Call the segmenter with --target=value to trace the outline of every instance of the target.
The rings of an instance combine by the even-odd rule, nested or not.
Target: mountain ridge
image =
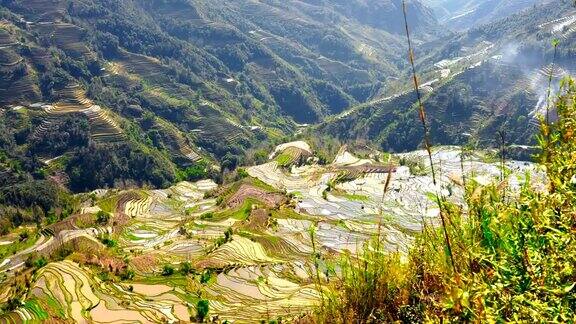
[[[464,30],[480,26],[497,20],[521,11],[550,2],[549,0],[511,0],[506,1],[498,0],[469,1],[462,3],[462,1],[442,0],[429,0],[425,2],[433,8],[440,22],[445,25],[454,30]]]
[[[575,34],[572,28],[556,29],[551,21],[560,24],[564,21],[574,24],[571,19],[576,13],[568,1],[561,6],[554,4],[533,9],[446,39],[440,47],[424,47],[416,50],[416,64],[421,78],[420,82],[425,104],[428,108],[433,138],[435,143],[448,145],[465,143],[470,140],[485,147],[495,145],[496,139],[491,135],[502,129],[507,131],[509,144],[529,145],[534,144],[533,134],[537,131],[537,115],[534,111],[543,101],[549,73],[553,70],[553,85],[557,84],[562,77],[573,74],[575,53],[572,49]],[[414,109],[415,96],[410,83],[406,81],[394,92],[381,93],[370,102],[324,122],[314,134],[342,139],[355,139],[379,143],[383,149],[397,151],[416,149],[421,143],[421,130],[411,126],[416,120],[418,114]],[[549,68],[554,56],[554,48],[548,40],[554,38],[561,39],[556,54],[556,68]],[[406,75],[400,80],[410,80],[410,76]],[[401,107],[412,107],[402,111]]]

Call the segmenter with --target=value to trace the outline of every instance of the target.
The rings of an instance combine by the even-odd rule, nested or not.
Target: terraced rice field
[[[129,216],[133,217],[137,217],[149,213],[151,205],[153,201],[152,197],[147,196],[147,197],[137,200],[133,200],[126,203],[125,208],[125,213]]]
[[[118,61],[114,62],[114,67],[113,71],[119,73],[124,72],[132,74],[138,75],[147,79],[153,79],[167,73],[167,69],[162,65],[160,61],[151,57],[131,53],[127,52],[122,52],[121,57]]]
[[[236,208],[242,205],[246,199],[251,198],[257,199],[265,204],[270,207],[278,206],[285,200],[285,196],[279,193],[270,193],[263,189],[248,185],[242,185],[235,194],[230,197],[227,201],[227,206],[231,208]]]
[[[58,22],[41,22],[34,25],[36,31],[49,38],[54,45],[63,50],[68,54],[78,58],[87,58],[94,57],[94,55],[90,50],[85,43],[85,38],[84,31],[76,25]]]
[[[216,184],[209,180],[194,183],[184,182],[168,189],[137,192],[102,191],[99,196],[106,201],[116,201],[122,212],[131,218],[118,236],[118,252],[133,256],[128,265],[136,270],[137,278],[128,283],[116,283],[100,279],[97,268],[84,266],[70,260],[51,263],[36,274],[27,298],[40,301],[41,309],[48,309],[50,313],[79,322],[111,322],[130,321],[143,322],[186,321],[195,314],[194,307],[195,299],[183,284],[175,286],[168,284],[172,279],[160,276],[162,265],[168,263],[176,265],[191,260],[197,269],[214,268],[227,268],[226,272],[213,275],[213,280],[198,287],[210,301],[212,315],[241,322],[250,322],[255,318],[265,318],[271,314],[275,316],[293,316],[317,301],[319,296],[309,281],[308,270],[301,261],[295,260],[293,251],[311,252],[305,247],[301,247],[296,235],[279,241],[262,238],[253,240],[241,235],[233,235],[228,242],[219,246],[214,244],[229,227],[242,228],[242,222],[234,219],[213,221],[199,217],[217,209],[214,198],[205,198],[205,194],[217,188]],[[104,248],[97,238],[107,235],[114,237],[114,228],[76,229],[68,222],[52,226],[33,247],[22,252],[22,257],[34,251],[43,251],[79,237],[89,238]],[[235,204],[251,196],[268,193],[256,188],[243,185],[237,193],[231,195],[230,203]],[[39,319],[25,308],[20,308],[9,316],[15,319]],[[281,200],[277,193],[270,193],[270,206],[278,205]],[[83,212],[98,212],[100,207],[84,207]],[[289,254],[293,259],[280,257]]]
[[[85,91],[78,84],[72,84],[59,91],[58,96],[61,99],[56,103],[52,105],[43,105],[42,109],[44,112],[44,120],[35,131],[33,136],[40,137],[46,132],[57,119],[66,114],[81,113],[87,117],[90,125],[90,131],[92,136],[96,141],[103,142],[116,142],[124,140],[122,129],[116,121],[111,112],[93,103],[86,95]]]
[[[70,261],[61,261],[63,262],[52,263],[39,271],[35,285],[30,292],[35,298],[52,301],[54,307],[60,310],[64,317],[69,318],[79,323],[88,322],[102,323],[121,322],[142,322],[185,321],[189,320],[188,305],[174,294],[171,287],[155,285],[135,284],[131,292],[126,286],[104,282],[93,276],[89,269],[83,268]]]
[[[548,32],[550,32],[558,36],[562,39],[566,39],[574,33],[576,32],[576,15],[573,11],[570,16],[568,15],[562,18],[558,19],[539,25],[539,28]]]
[[[239,322],[252,322],[256,318],[274,318],[278,317],[289,318],[308,309],[311,304],[315,304],[320,297],[313,285],[300,284],[280,278],[278,273],[285,271],[292,271],[300,273],[305,272],[296,265],[292,266],[258,267],[249,267],[231,270],[226,274],[218,275],[216,283],[210,287],[208,293],[216,299],[210,301],[210,307],[222,318],[233,318]],[[294,271],[293,266],[299,269]]]
[[[173,19],[184,19],[188,21],[192,21],[194,22],[203,20],[202,18],[194,7],[189,5],[183,5],[175,6],[169,3],[157,3],[155,7],[155,11],[159,13],[159,14],[163,16],[167,16]]]
[[[387,172],[367,173],[353,180],[336,184],[335,188],[345,193],[350,197],[358,196],[363,197],[362,201],[347,200],[346,195],[334,195],[326,190],[331,179],[336,176],[332,171],[346,166],[374,164],[373,161],[357,159],[347,152],[340,152],[332,167],[323,168],[306,166],[299,168],[294,167],[288,172],[278,167],[277,161],[247,169],[249,174],[274,187],[298,195],[297,211],[331,221],[344,221],[347,229],[326,225],[320,225],[319,239],[325,247],[333,249],[351,248],[362,243],[368,233],[375,230],[374,226],[381,216],[386,218],[387,236],[391,249],[406,248],[405,243],[410,241],[408,234],[421,231],[423,221],[430,224],[436,224],[438,217],[438,209],[430,198],[430,194],[441,194],[456,203],[462,203],[463,190],[457,183],[463,177],[460,162],[460,151],[455,148],[442,148],[434,153],[434,162],[438,173],[442,175],[440,183],[435,187],[428,170],[426,175],[412,175],[408,167],[397,166],[393,171],[389,189],[384,197],[383,189],[387,176]],[[479,181],[498,178],[500,171],[496,164],[483,163],[476,157],[464,162],[464,169],[467,176]],[[526,172],[537,174],[535,166],[529,163],[509,162],[506,167],[519,176],[511,181],[511,187],[517,189]],[[426,166],[426,152],[419,151],[414,153],[396,155],[398,159],[404,158],[416,160]]]
[[[240,236],[234,236],[232,241],[222,246],[208,256],[210,260],[215,262],[221,267],[232,265],[233,266],[247,266],[278,263],[280,260],[268,256],[262,245]]]
[[[132,82],[137,83],[144,80],[146,84],[144,91],[150,96],[156,97],[164,101],[183,104],[195,97],[195,92],[187,86],[176,83],[167,76],[171,74],[168,68],[155,58],[123,51],[118,59],[111,63],[107,68],[108,74],[123,77]],[[201,103],[198,113],[199,131],[207,140],[218,141],[224,141],[232,145],[238,144],[241,139],[251,135],[244,128],[233,121],[217,107],[217,103],[222,102],[222,94],[203,84],[201,90],[204,96],[208,101]],[[172,149],[192,161],[197,161],[200,157],[198,151],[175,129],[163,129],[165,133],[171,134],[173,145]]]
[[[202,120],[202,124],[201,128],[203,136],[210,138],[215,141],[224,141],[231,144],[238,144],[238,141],[244,137],[248,136],[245,130],[240,126],[233,123],[228,120],[223,120],[220,116],[215,118],[206,118]]]
[[[32,63],[37,66],[47,66],[50,62],[51,58],[50,53],[48,50],[38,47],[30,47],[30,58]]]
[[[37,78],[32,68],[24,58],[18,54],[18,43],[15,38],[9,30],[9,26],[0,28],[0,72],[3,76],[0,82],[0,104],[16,104],[22,102],[29,102],[38,100],[41,96],[40,91],[37,85]]]
[[[364,82],[369,82],[370,78],[370,74],[364,70],[359,70],[337,61],[335,61],[325,57],[321,57],[316,59],[316,63],[325,71],[327,76],[333,76],[337,80],[353,80],[353,82],[363,83]]]
[[[0,86],[0,104],[16,104],[22,102],[33,102],[37,101],[41,98],[40,91],[36,84],[35,76],[27,72],[24,76],[18,79],[14,80],[8,84]]]
[[[3,25],[5,26],[0,26],[0,46],[3,47],[9,47],[9,46],[17,44],[17,43],[13,38],[11,35],[10,30],[9,32],[10,25]]]
[[[81,214],[47,227],[37,239],[24,249],[0,262],[0,272],[9,277],[26,268],[23,261],[34,252],[47,257],[69,241],[81,247],[63,261],[51,262],[37,271],[25,296],[26,304],[3,317],[4,322],[32,321],[56,317],[77,322],[109,323],[114,322],[165,322],[188,321],[196,316],[196,303],[201,299],[208,300],[210,317],[244,323],[280,318],[290,320],[309,310],[320,301],[320,293],[312,278],[315,271],[309,257],[316,251],[329,260],[346,251],[356,252],[367,239],[382,229],[381,236],[386,247],[391,251],[406,252],[413,240],[413,234],[421,230],[424,222],[431,226],[437,224],[438,212],[431,195],[441,194],[458,205],[462,200],[462,169],[459,148],[445,147],[434,150],[433,160],[440,176],[440,183],[434,187],[427,167],[413,175],[410,167],[397,165],[389,169],[369,159],[359,159],[343,148],[332,164],[324,166],[311,164],[282,169],[274,159],[294,147],[305,152],[310,148],[304,143],[289,143],[276,149],[269,163],[247,168],[250,177],[220,188],[212,181],[182,182],[163,190],[100,190],[94,193],[98,202],[85,201]],[[496,164],[485,162],[487,158],[479,153],[464,160],[466,180],[486,184],[497,178],[500,172]],[[512,194],[523,182],[527,171],[537,183],[541,175],[531,163],[509,161],[506,166],[514,175],[508,184]],[[426,162],[427,158],[425,151],[394,155],[392,161]],[[109,224],[95,224],[95,214],[102,210],[110,212]],[[385,195],[383,188],[389,172],[392,180]],[[353,168],[361,171],[343,178],[341,174]],[[0,300],[6,299],[11,290],[0,290]],[[321,263],[319,269],[323,278],[330,275]],[[92,218],[94,227],[83,228],[77,224],[88,223]],[[13,242],[13,238],[0,238],[0,242]],[[132,270],[131,276],[125,276],[126,269]]]
[[[165,122],[163,121],[158,122],[156,127],[160,128],[161,132],[168,139],[166,144],[171,152],[173,154],[182,156],[191,161],[196,162],[202,159],[200,155],[196,150],[192,148],[192,145],[182,132],[180,132],[177,128],[170,124]]]
[[[95,237],[111,232],[111,228],[88,228],[86,229],[80,229],[62,230],[55,233],[53,230],[47,229],[43,231],[33,245],[12,255],[5,258],[4,260],[0,261],[0,273],[12,273],[21,269],[25,266],[25,261],[30,255],[35,254],[48,256],[64,244],[74,241],[86,240],[92,244],[98,246],[103,246]]]
[[[129,225],[125,228],[119,242],[125,250],[151,251],[155,249],[165,254],[187,256],[201,252],[209,244],[186,239],[179,231],[181,226],[186,220],[185,211],[195,210],[196,214],[188,212],[191,217],[214,209],[215,199],[204,199],[204,193],[215,188],[216,184],[210,181],[201,181],[194,184],[185,182],[165,190],[155,190],[122,202],[124,213],[132,218]]]
[[[25,7],[29,11],[24,13],[25,17],[30,18],[28,19],[34,18],[40,22],[53,21],[61,19],[64,16],[66,8],[66,0],[16,0],[15,3],[18,4],[25,3]]]

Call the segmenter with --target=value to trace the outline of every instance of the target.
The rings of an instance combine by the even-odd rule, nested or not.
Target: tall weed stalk
[[[428,124],[427,121],[425,107],[422,100],[418,78],[415,65],[415,59],[407,16],[407,8],[406,1],[402,0],[402,4],[406,35],[409,53],[409,60],[411,67],[413,83],[416,94],[419,114],[419,118],[422,124],[424,134],[423,135],[424,144],[428,155],[434,187],[438,186],[431,148],[431,143]],[[436,199],[439,209],[439,214],[444,232],[444,236],[447,252],[449,256],[454,273],[457,274],[457,270],[450,238],[447,228],[446,216],[443,210],[443,200],[439,191],[436,195]]]

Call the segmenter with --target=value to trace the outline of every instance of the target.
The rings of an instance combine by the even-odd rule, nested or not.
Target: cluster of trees
[[[90,141],[90,130],[88,121],[84,115],[69,115],[54,121],[41,136],[34,136],[29,139],[29,154],[40,156],[59,156],[72,149],[86,147]]]
[[[4,235],[8,233],[13,229],[23,224],[35,224],[39,226],[65,218],[77,211],[78,207],[76,199],[52,181],[46,180],[28,180],[24,182],[0,188],[0,235]]]
[[[0,202],[4,204],[9,204],[24,208],[40,207],[39,217],[43,213],[47,213],[55,206],[59,205],[61,194],[60,190],[54,182],[43,180],[38,180],[34,181],[28,181],[3,188],[0,192]]]
[[[203,179],[208,178],[210,172],[210,168],[209,163],[204,160],[201,160],[193,165],[183,169],[177,170],[177,180],[195,181]]]
[[[54,182],[48,179],[45,174],[42,163],[38,160],[37,155],[45,152],[45,148],[40,145],[41,149],[36,145],[39,143],[28,141],[31,135],[32,121],[26,116],[18,112],[8,110],[0,114],[0,234],[7,234],[11,229],[26,223],[35,223],[39,225],[66,217],[75,211],[76,205],[74,198]],[[45,140],[53,144],[58,148],[65,146],[68,139],[64,140],[64,136],[55,135],[58,131],[51,135],[47,135]],[[63,121],[63,124],[69,123],[72,133],[79,129],[70,126],[76,122],[73,120]],[[63,126],[60,131],[65,131]]]
[[[176,179],[174,166],[162,156],[148,151],[144,148],[134,147],[126,143],[100,145],[92,144],[79,150],[68,162],[66,170],[70,178],[70,188],[75,191],[86,191],[96,188],[137,185],[149,184],[154,187],[166,187]]]

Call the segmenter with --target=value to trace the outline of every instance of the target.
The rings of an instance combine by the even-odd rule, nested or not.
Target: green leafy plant
[[[131,280],[134,278],[135,274],[134,270],[131,269],[127,267],[121,271],[119,275],[120,279],[123,280]]]
[[[99,237],[99,239],[103,244],[109,248],[113,248],[117,246],[117,241],[114,239],[108,234],[104,234]]]
[[[212,271],[210,270],[206,270],[201,274],[200,279],[200,283],[203,284],[207,284],[212,278]]]
[[[209,312],[209,304],[208,300],[206,300],[202,299],[197,302],[196,307],[197,318],[199,322],[204,322],[205,319]]]
[[[163,266],[162,273],[163,276],[170,276],[174,274],[175,270],[173,266],[169,264],[167,264]]]
[[[185,275],[192,273],[194,270],[191,263],[188,261],[181,263],[180,269],[179,269],[182,274]]]
[[[110,218],[110,214],[104,211],[98,211],[96,215],[96,222],[101,225],[105,225],[108,224]]]

